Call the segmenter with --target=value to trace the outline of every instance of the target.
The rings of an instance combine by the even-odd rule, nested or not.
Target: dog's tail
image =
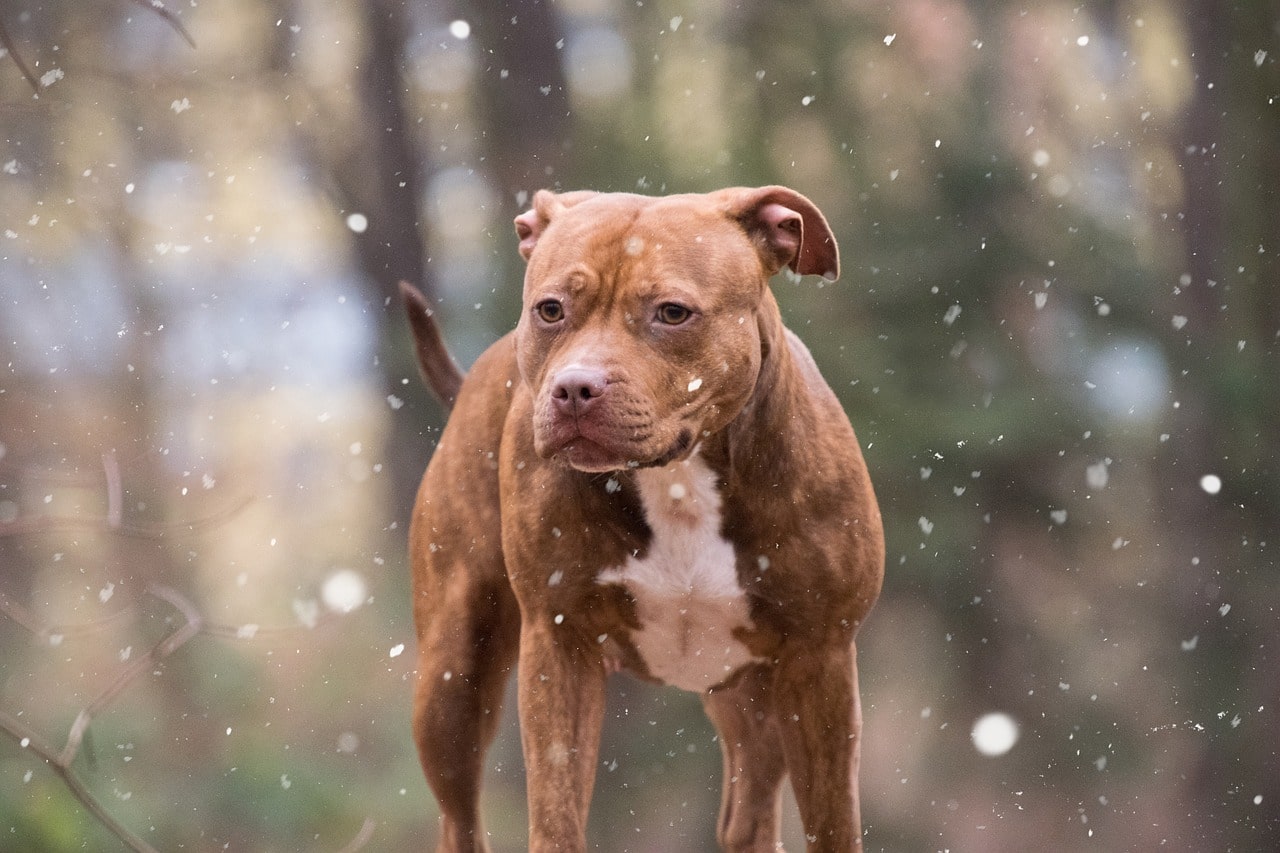
[[[401,281],[399,286],[415,342],[416,354],[419,369],[427,385],[447,409],[451,409],[457,397],[464,375],[457,365],[444,342],[438,326],[433,319],[433,313],[424,296],[417,288],[405,281]]]

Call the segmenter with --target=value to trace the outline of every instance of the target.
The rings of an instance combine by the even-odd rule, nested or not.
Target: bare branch
[[[130,608],[122,609],[98,620],[70,625],[43,625],[41,620],[21,605],[14,601],[4,592],[0,591],[0,612],[25,629],[43,643],[49,643],[53,637],[64,637],[95,633],[124,618],[130,613]]]
[[[155,667],[200,631],[202,620],[197,610],[184,596],[167,587],[155,586],[148,591],[182,612],[186,623],[163,639],[143,657],[127,668],[85,708],[80,711],[72,725],[64,748],[58,753],[23,723],[7,713],[0,710],[0,729],[10,735],[22,748],[31,750],[41,757],[61,779],[73,796],[105,826],[131,849],[140,853],[155,853],[155,849],[114,818],[71,769],[91,721],[130,684],[141,675]]]
[[[0,536],[19,535],[69,528],[99,527],[124,535],[137,538],[157,540],[172,536],[193,535],[227,520],[242,511],[252,502],[252,498],[246,497],[222,512],[192,521],[150,526],[125,524],[113,525],[110,513],[111,505],[106,519],[53,516],[37,516],[20,518],[7,522],[0,522]]]
[[[181,21],[161,0],[131,0],[137,5],[145,7],[166,21],[183,39],[193,50],[196,46],[194,40]],[[16,48],[16,44],[0,18],[0,43],[10,56],[37,96],[41,90],[41,84],[23,60]]]
[[[102,453],[102,459],[107,488],[108,504],[106,520],[109,528],[118,529],[122,526],[123,512],[123,492],[118,462],[113,451]]]
[[[94,698],[90,704],[80,711],[70,730],[67,742],[59,759],[59,764],[69,768],[79,750],[86,730],[94,717],[100,713],[136,679],[161,664],[163,660],[200,632],[203,620],[200,614],[190,602],[178,592],[170,588],[156,585],[149,588],[148,592],[165,601],[184,614],[185,624],[159,641],[153,648],[122,671],[118,677]]]
[[[19,69],[22,74],[37,94],[40,89],[39,82],[23,61],[10,34],[0,18],[0,42]]]
[[[135,4],[146,7],[161,17],[194,49],[197,45],[178,17],[166,7],[161,0],[132,0]]]
[[[376,828],[376,822],[371,818],[366,818],[356,836],[345,846],[338,853],[355,853],[363,848],[371,839]]]

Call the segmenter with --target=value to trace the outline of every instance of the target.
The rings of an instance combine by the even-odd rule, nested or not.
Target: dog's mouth
[[[601,473],[629,469],[663,467],[686,456],[693,445],[693,431],[684,427],[669,445],[657,454],[638,454],[635,447],[614,447],[580,434],[570,438],[553,451],[552,458],[560,460],[577,470],[590,473]]]

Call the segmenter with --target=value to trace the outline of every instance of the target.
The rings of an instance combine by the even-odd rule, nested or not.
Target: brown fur
[[[598,572],[646,555],[653,535],[635,486],[636,471],[697,452],[714,473],[722,504],[721,536],[733,544],[737,579],[747,598],[751,623],[734,634],[757,658],[702,695],[705,709],[721,736],[726,776],[717,839],[726,850],[773,851],[777,840],[780,781],[790,776],[811,851],[862,849],[856,781],[861,733],[854,637],[881,590],[884,551],[879,511],[852,427],[801,342],[785,328],[766,282],[784,264],[802,273],[837,274],[835,242],[816,207],[793,191],[772,187],[675,197],[541,193],[516,223],[521,253],[529,260],[521,324],[486,351],[466,377],[418,495],[410,535],[419,660],[414,726],[422,763],[442,811],[441,851],[486,850],[477,804],[484,754],[494,734],[505,682],[517,659],[519,712],[528,778],[531,850],[583,850],[608,673],[621,666],[644,678],[652,674],[631,638],[643,627],[626,588],[597,582]],[[555,399],[557,377],[583,363],[608,379],[608,393],[574,423]],[[407,293],[425,375],[450,388],[438,333]],[[674,330],[649,319],[654,303],[679,298],[697,305],[698,314]],[[564,319],[548,324],[535,307],[550,297],[563,301]]]

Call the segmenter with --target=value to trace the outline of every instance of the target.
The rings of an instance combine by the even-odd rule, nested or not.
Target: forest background
[[[204,0],[173,4],[0,1],[0,643],[0,849],[407,850],[433,840],[436,815],[411,746],[408,722],[414,651],[404,544],[411,498],[444,416],[419,383],[394,288],[402,277],[425,288],[464,364],[515,323],[522,270],[510,222],[540,186],[662,193],[781,182],[809,195],[829,217],[842,247],[843,279],[774,282],[787,322],[805,339],[859,431],[885,513],[890,548],[885,593],[859,639],[867,732],[862,783],[868,850],[1280,850],[1280,594],[1280,269],[1280,2],[1138,1],[574,0],[467,2]],[[657,851],[712,849],[721,759],[696,697],[618,677],[612,685],[590,832],[596,850]],[[491,756],[485,813],[495,850],[523,849],[525,819],[518,733],[510,710]],[[1015,742],[975,749],[974,722],[995,712]],[[789,805],[785,840],[799,850],[804,838]]]

